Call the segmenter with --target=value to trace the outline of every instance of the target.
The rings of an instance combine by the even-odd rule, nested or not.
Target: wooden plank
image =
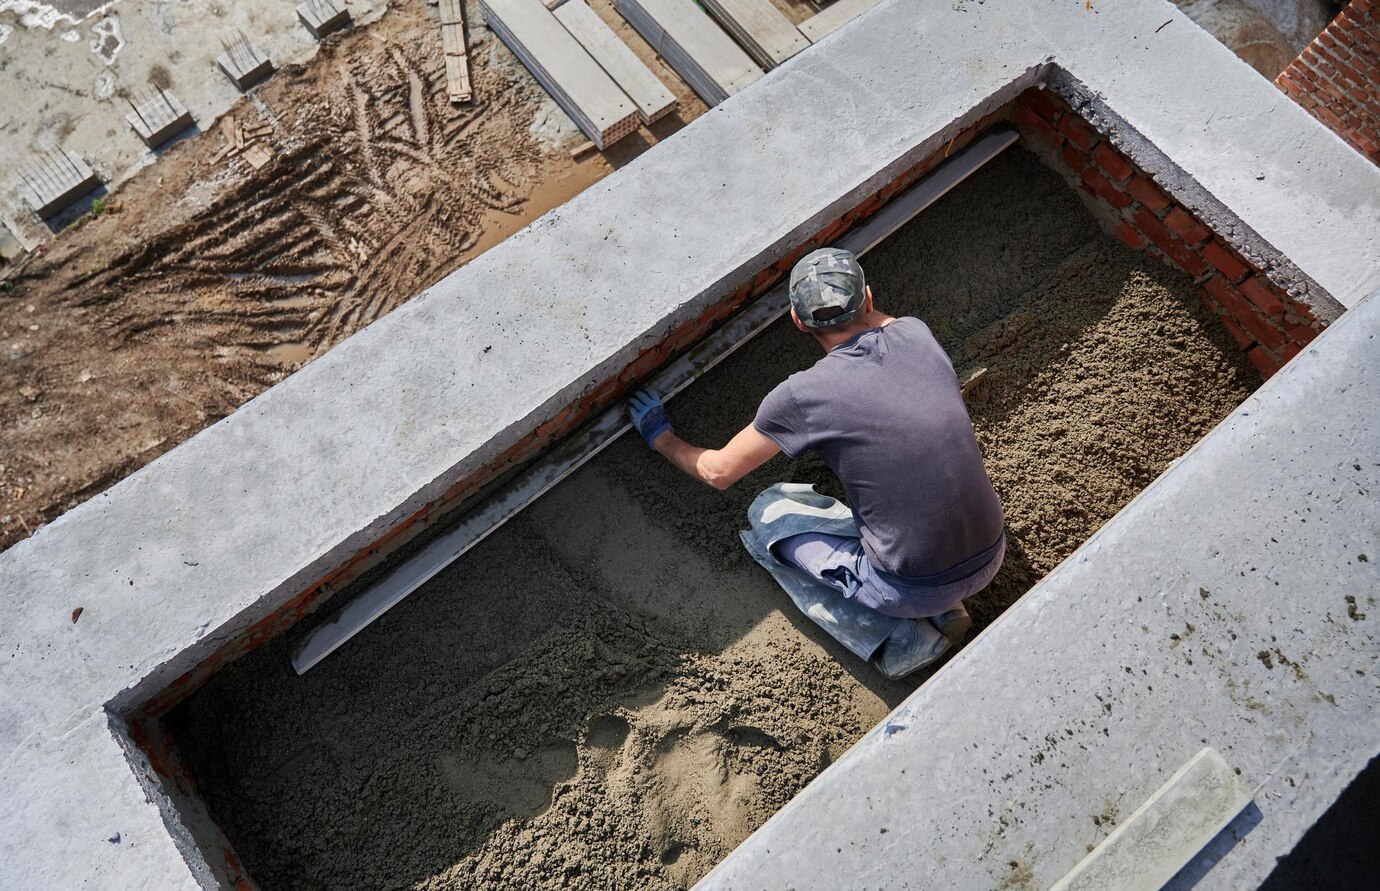
[[[754,59],[760,65],[768,70],[781,64],[810,45],[810,41],[768,0],[702,0],[702,4]]]
[[[471,83],[469,76],[468,61],[465,56],[447,55],[445,61],[449,100],[457,104],[470,102],[473,98]]]
[[[527,67],[548,92],[601,150],[636,130],[639,122],[637,107],[540,0],[481,0],[480,9],[491,28]]]
[[[677,108],[677,99],[656,76],[588,5],[584,0],[568,0],[555,9],[554,15],[637,106],[639,116],[644,124],[651,124]]]
[[[440,0],[438,6],[441,22],[442,39],[449,98],[452,103],[466,103],[472,101],[473,96],[470,75],[467,46],[464,31],[463,0]]]
[[[840,0],[799,25],[800,32],[813,44],[877,4],[881,0]]]
[[[763,71],[693,0],[614,0],[615,7],[653,47],[711,107],[761,78]]]

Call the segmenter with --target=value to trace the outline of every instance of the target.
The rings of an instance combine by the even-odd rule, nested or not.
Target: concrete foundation
[[[927,870],[986,888],[1014,862],[1047,883],[1086,853],[1074,832],[1124,793],[1138,801],[1205,739],[1241,769],[1266,817],[1206,870],[1207,887],[1249,882],[1289,849],[1375,751],[1375,636],[1337,598],[1374,590],[1377,467],[1375,349],[1380,301],[1361,299],[1380,284],[1380,172],[1165,2],[1098,8],[1050,2],[922,5],[886,0],[587,193],[545,217],[203,433],[0,556],[5,696],[0,706],[0,780],[12,803],[0,821],[0,883],[10,887],[208,887],[247,880],[232,853],[204,843],[215,835],[174,765],[130,738],[124,716],[158,696],[174,702],[229,658],[284,627],[337,586],[359,555],[398,545],[427,518],[426,506],[459,496],[540,447],[542,437],[579,419],[569,406],[605,404],[665,358],[658,346],[904,172],[1037,82],[1065,78],[1086,88],[1070,103],[1218,235],[1234,240],[1237,226],[1302,276],[1287,288],[1347,312],[1252,399],[712,875],[710,885],[878,883]],[[1037,744],[995,751],[995,742],[1046,737],[1071,740],[1033,767]],[[1278,646],[1306,676],[1265,667],[1251,650]],[[705,188],[704,158],[736,158]],[[961,807],[940,812],[931,793],[942,786]],[[522,315],[483,313],[497,299]],[[838,123],[821,142],[821,114]]]

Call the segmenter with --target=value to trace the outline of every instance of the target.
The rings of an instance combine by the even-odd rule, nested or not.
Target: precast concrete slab
[[[1041,79],[1062,78],[1080,113],[1105,127],[1134,159],[1214,226],[1247,232],[1253,249],[1329,319],[1380,284],[1380,173],[1166,2],[1097,8],[1051,2],[941,5],[887,0],[641,157],[200,434],[0,556],[1,631],[0,785],[12,792],[0,824],[0,883],[8,887],[183,887],[232,885],[243,878],[232,855],[207,845],[209,821],[174,779],[175,765],[151,762],[129,737],[124,715],[153,697],[174,694],[311,603],[304,596],[359,554],[403,541],[426,507],[461,491],[583,398],[612,393],[655,364],[660,343],[972,124]],[[1337,793],[1375,736],[1366,695],[1336,673],[1360,668],[1368,636],[1327,600],[1343,580],[1356,589],[1370,565],[1339,563],[1373,505],[1333,486],[1346,445],[1375,442],[1374,420],[1353,406],[1374,404],[1375,299],[1295,359],[1289,369],[939,677],[915,701],[1009,733],[1011,719],[1045,720],[1038,703],[988,685],[965,702],[934,698],[997,638],[1078,626],[1083,648],[1041,652],[1029,640],[1020,682],[1102,680],[1110,663],[1170,678],[1187,649],[1148,640],[1188,609],[1170,597],[1165,566],[1178,567],[1175,583],[1222,593],[1222,622],[1257,635],[1267,617],[1312,616],[1318,623],[1283,629],[1293,660],[1318,636],[1303,682],[1278,669],[1237,696],[1280,695],[1279,723],[1247,724],[1215,690],[1227,738],[1208,741],[1279,797],[1280,820],[1257,827],[1211,876],[1254,876]],[[1187,749],[1120,732],[1099,751],[1123,767],[1124,783],[1148,794]],[[1025,799],[1024,825],[1054,825],[1106,788],[1103,776]],[[1159,730],[1192,726],[1124,675],[1125,714]],[[847,774],[868,789],[891,768],[867,753],[920,736],[881,728],[863,742]],[[1292,522],[1293,510],[1308,511],[1285,563],[1248,561],[1279,548],[1257,535],[1261,523]],[[1114,621],[1140,618],[1120,589],[1166,595],[1150,633]],[[1195,513],[1166,523],[1163,506],[1191,489]],[[1065,872],[1078,858],[1060,848],[1039,864],[1042,876]],[[1305,761],[1328,773],[1294,788],[1280,783]],[[974,790],[1000,816],[1011,793],[997,784]],[[764,868],[761,854],[730,861],[728,876]],[[1098,578],[1097,611],[1068,594]],[[1113,649],[1136,644],[1142,657],[1134,666]],[[1343,728],[1322,720],[1330,708],[1353,719]],[[1260,611],[1263,585],[1282,611]]]
[[[1373,606],[1379,593],[1380,429],[1374,409],[1380,402],[1380,297],[1377,291],[1347,314],[1297,360],[1279,373],[704,879],[699,888],[953,887],[1051,887],[1197,750],[1209,745],[1241,772],[1254,801],[1167,887],[1254,889],[1380,749],[1380,615]]]

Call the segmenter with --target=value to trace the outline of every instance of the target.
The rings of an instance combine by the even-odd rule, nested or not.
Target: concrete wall
[[[1349,307],[1380,281],[1380,173],[1165,2],[1113,5],[1095,10],[1061,2],[923,4],[889,0],[773,72],[651,152],[457,272],[222,421],[0,556],[0,653],[0,786],[13,791],[0,822],[0,883],[8,887],[171,887],[225,880],[210,874],[155,784],[140,785],[152,769],[139,751],[126,752],[106,713],[138,706],[235,640],[272,632],[287,606],[308,608],[308,594],[377,542],[401,535],[426,506],[453,496],[539,429],[848,212],[1058,64],[1091,92],[1091,119],[1115,138],[1118,126],[1174,161],[1161,182],[1203,220],[1220,204],[1336,303]],[[1306,365],[1327,334],[1290,367]]]

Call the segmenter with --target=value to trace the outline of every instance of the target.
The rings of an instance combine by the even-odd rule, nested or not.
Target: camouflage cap
[[[809,329],[822,329],[845,324],[856,317],[863,304],[865,292],[864,274],[854,255],[850,251],[834,248],[826,248],[813,251],[798,262],[792,269],[789,285],[790,300],[801,323]]]

